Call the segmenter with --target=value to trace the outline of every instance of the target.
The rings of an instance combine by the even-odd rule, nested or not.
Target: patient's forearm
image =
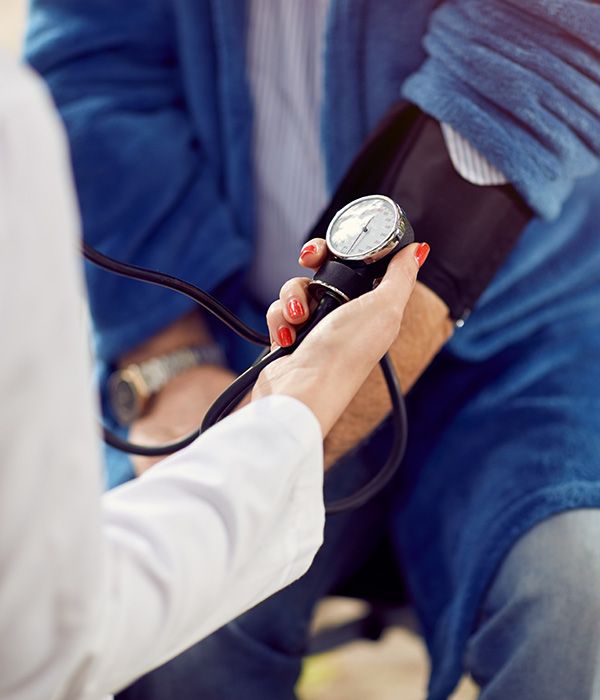
[[[448,316],[448,309],[442,300],[422,284],[418,283],[405,311],[401,331],[390,351],[403,392],[407,392],[417,380],[453,332],[453,325]],[[328,465],[333,463],[365,437],[380,423],[390,410],[389,396],[380,370],[377,368],[363,386],[342,417],[332,430],[325,443],[325,458]]]

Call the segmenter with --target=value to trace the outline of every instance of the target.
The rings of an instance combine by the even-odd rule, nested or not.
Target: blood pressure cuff
[[[311,236],[323,236],[333,215],[351,200],[370,194],[384,194],[395,200],[405,211],[414,229],[417,240],[428,242],[432,249],[427,263],[418,278],[446,303],[451,318],[456,321],[467,316],[515,245],[522,231],[534,214],[511,185],[476,186],[470,183],[458,174],[451,162],[439,123],[412,104],[402,103],[395,106],[387,115],[354,160],[327,208],[311,232]]]

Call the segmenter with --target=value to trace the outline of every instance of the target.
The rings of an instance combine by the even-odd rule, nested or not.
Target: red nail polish
[[[289,328],[283,326],[278,329],[277,333],[280,347],[289,347],[293,341],[291,332]]]
[[[287,303],[287,308],[290,318],[297,320],[303,318],[305,314],[304,309],[301,303],[298,299],[294,298]]]
[[[415,257],[420,268],[424,264],[429,254],[430,250],[430,246],[426,243],[421,243],[416,250]]]
[[[302,260],[305,256],[309,255],[313,255],[317,253],[317,247],[313,244],[306,244],[302,249],[300,255],[300,260]]]

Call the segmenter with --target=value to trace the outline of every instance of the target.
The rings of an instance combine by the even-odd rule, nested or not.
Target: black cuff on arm
[[[427,264],[420,273],[419,279],[447,304],[451,319],[456,320],[466,317],[511,251],[533,214],[512,185],[477,186],[470,183],[457,173],[450,159],[439,123],[413,105],[402,103],[391,110],[357,156],[326,210],[313,230],[311,236],[323,235],[334,213],[357,197],[376,193],[388,195],[405,210],[414,229],[417,240],[426,241],[432,246]]]

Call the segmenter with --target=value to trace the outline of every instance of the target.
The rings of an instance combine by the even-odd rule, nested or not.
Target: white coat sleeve
[[[81,266],[77,259],[79,224],[63,134],[44,88],[33,76],[0,56],[0,483],[0,696],[5,700],[92,699],[116,691],[304,573],[321,543],[324,520],[321,433],[315,417],[304,405],[289,397],[271,397],[249,406],[140,479],[102,496],[99,445],[86,334]]]

